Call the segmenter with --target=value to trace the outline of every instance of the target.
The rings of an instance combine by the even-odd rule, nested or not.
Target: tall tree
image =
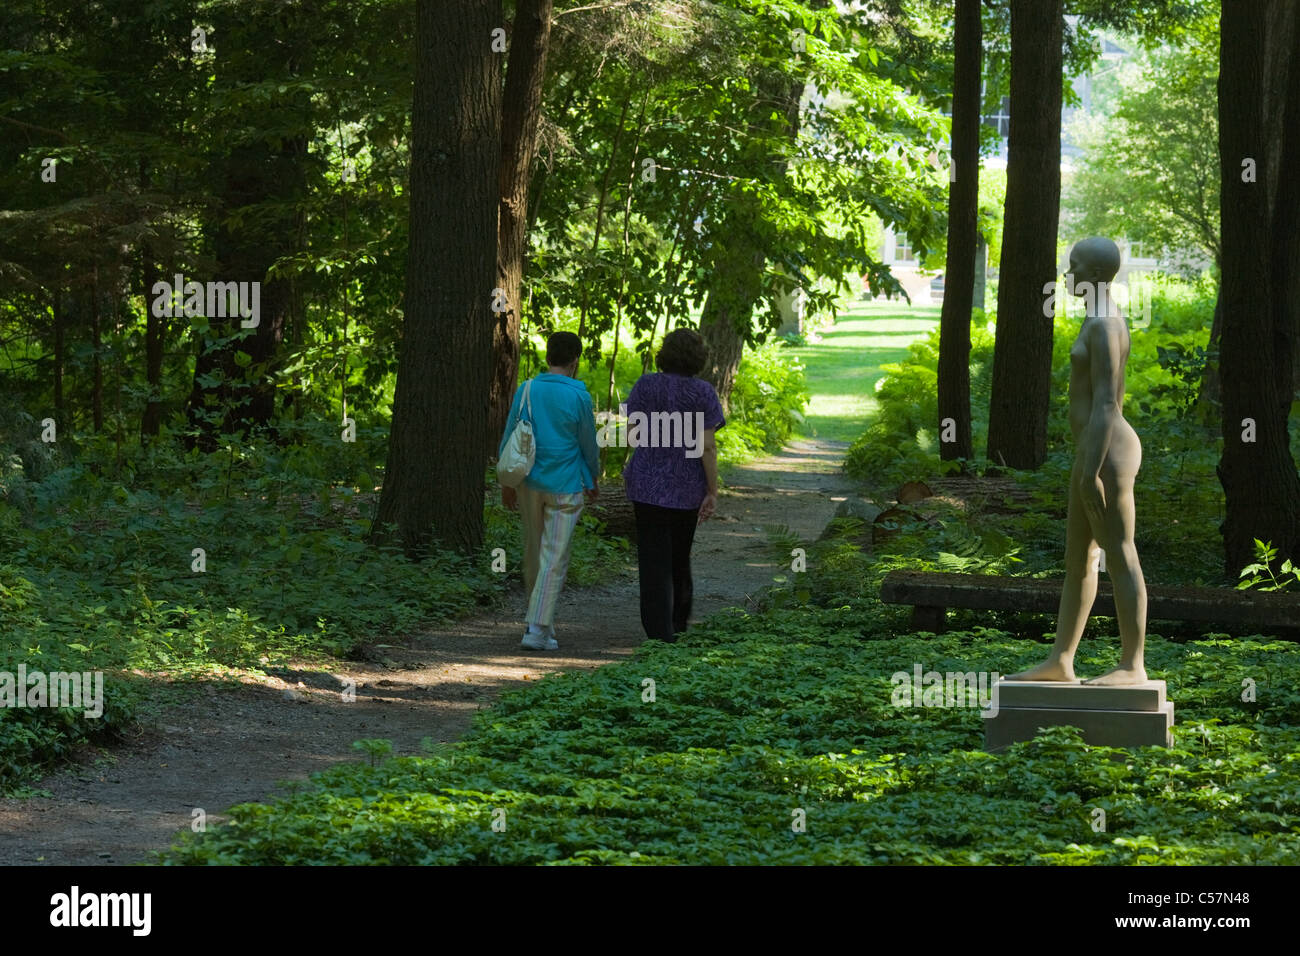
[[[982,24],[980,0],[955,0],[955,54],[952,111],[952,179],[949,186],[948,236],[940,330],[937,396],[941,438],[948,418],[952,420],[953,440],[940,442],[941,459],[947,460],[972,458],[969,357],[971,343],[970,328],[976,268],[979,179],[979,149],[981,102]]]
[[[801,286],[810,312],[830,309],[847,275],[863,276],[874,291],[900,293],[865,222],[874,215],[904,230],[917,248],[932,249],[942,240],[941,184],[926,159],[950,131],[936,104],[915,87],[936,88],[925,71],[934,57],[916,55],[904,41],[918,24],[907,12],[881,20],[865,11],[844,12],[823,0],[724,0],[718,3],[656,0],[657,18],[618,4],[589,4],[557,12],[543,131],[548,167],[536,207],[537,247],[546,251],[529,262],[530,313],[544,326],[548,317],[569,308],[583,317],[584,340],[607,337],[620,320],[634,331],[647,362],[659,335],[703,304],[702,331],[710,338],[719,367],[712,372],[724,396],[744,345],[780,325],[779,302]]]
[[[501,56],[491,50],[493,30],[502,25],[501,0],[418,0],[416,34],[416,76],[411,130],[409,243],[404,320],[387,463],[373,539],[383,540],[386,525],[394,525],[404,550],[414,558],[424,553],[434,537],[466,554],[478,548],[483,538],[484,452],[492,362],[492,292],[496,275],[501,148]]]
[[[701,316],[699,330],[708,347],[710,358],[702,376],[712,384],[726,408],[752,324],[753,312],[763,293],[763,275],[771,244],[763,232],[761,218],[753,207],[732,203],[726,215],[717,227],[719,255],[716,268],[708,272],[703,284],[707,295]],[[755,110],[762,115],[751,127],[782,130],[791,143],[797,137],[799,126],[799,104],[805,82],[780,76],[759,81]],[[787,165],[781,156],[772,156],[755,164],[755,168],[768,167],[767,176],[784,177]],[[765,141],[756,134],[754,142],[764,149]]]
[[[1300,188],[1291,168],[1300,154],[1300,13],[1290,0],[1224,3],[1220,24],[1219,129],[1221,188],[1222,257],[1220,367],[1224,446],[1217,472],[1225,493],[1224,543],[1226,571],[1232,576],[1253,557],[1253,539],[1271,540],[1278,550],[1278,560],[1300,560],[1300,478],[1290,451],[1288,417],[1292,401],[1295,340],[1300,323]]]
[[[505,426],[516,383],[520,349],[519,340],[523,275],[529,218],[529,188],[536,155],[546,58],[550,35],[553,0],[518,0],[510,45],[502,108],[500,183],[500,211],[498,225],[497,288],[501,289],[504,309],[496,315],[493,327],[493,369],[487,437],[488,454],[494,454]]]
[[[260,283],[257,324],[245,328],[241,316],[205,316],[212,335],[198,334],[199,349],[187,414],[192,430],[191,441],[206,452],[217,449],[219,433],[270,425],[274,412],[275,385],[272,375],[282,359],[281,348],[293,301],[290,282],[270,274],[273,265],[297,252],[302,231],[302,207],[307,191],[308,142],[313,132],[310,93],[300,82],[309,71],[318,14],[317,2],[287,5],[230,4],[213,8],[218,96],[230,112],[220,111],[229,129],[213,159],[212,178],[217,190],[218,216],[211,221],[209,241],[215,257],[214,281]],[[253,107],[245,91],[249,84],[261,84],[263,100]]]
[[[703,376],[714,385],[725,407],[745,346],[764,333],[754,330],[756,307],[767,302],[766,329],[773,330],[781,323],[774,300],[790,292],[791,278],[801,286],[809,308],[829,308],[833,296],[813,292],[814,280],[826,276],[838,283],[851,268],[876,290],[901,291],[887,268],[846,239],[853,237],[866,246],[860,227],[835,228],[836,212],[818,208],[817,192],[831,180],[813,171],[808,159],[832,157],[855,166],[861,179],[842,190],[850,196],[882,169],[877,164],[885,154],[896,157],[895,175],[908,176],[915,193],[906,197],[877,181],[870,184],[869,209],[905,230],[921,252],[934,243],[942,214],[917,212],[918,198],[927,206],[933,201],[934,185],[917,178],[916,154],[925,155],[933,131],[924,115],[926,108],[899,87],[890,102],[896,112],[886,119],[881,96],[891,85],[881,81],[900,65],[881,61],[887,28],[907,33],[910,22],[902,9],[889,7],[882,22],[868,16],[858,30],[844,32],[841,14],[826,0],[786,2],[792,16],[783,23],[811,25],[809,32],[756,18],[765,38],[750,40],[751,59],[762,66],[740,84],[718,83],[746,93],[735,101],[741,115],[723,122],[729,132],[742,130],[719,173],[706,214],[698,293],[704,300],[699,329],[709,346],[710,359]],[[832,119],[841,107],[827,105],[828,97],[853,103],[854,132]],[[733,1],[741,9],[753,7],[770,17],[780,6]],[[923,75],[913,67],[906,83],[925,85]]]
[[[1011,0],[1010,124],[1007,182],[987,456],[990,461],[1017,468],[1037,468],[1045,459],[1051,376],[1053,317],[1043,311],[1056,275],[1056,243],[1060,190],[1060,151],[1063,0]]]
[[[1182,49],[1172,47],[1153,51],[1143,72],[1121,88],[1113,114],[1079,125],[1073,138],[1089,153],[1063,195],[1063,206],[1077,217],[1073,224],[1081,235],[1124,236],[1157,252],[1164,248],[1171,253],[1198,250],[1220,267],[1219,182],[1215,88],[1218,71],[1217,21],[1213,30],[1197,23],[1197,42]]]

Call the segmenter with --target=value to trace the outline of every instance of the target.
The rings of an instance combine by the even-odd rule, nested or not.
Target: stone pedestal
[[[1166,697],[1165,681],[1149,681],[1142,684],[1123,686],[1097,686],[1074,682],[1026,682],[999,680],[994,686],[991,708],[985,722],[986,751],[1002,750],[1013,743],[1033,739],[1040,728],[1067,725],[1080,728],[1088,744],[1116,747],[1171,746],[1175,707]]]

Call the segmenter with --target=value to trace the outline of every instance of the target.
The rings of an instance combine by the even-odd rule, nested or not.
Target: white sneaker
[[[533,650],[554,650],[558,649],[558,642],[544,633],[540,633],[526,632],[521,642],[521,647]]]

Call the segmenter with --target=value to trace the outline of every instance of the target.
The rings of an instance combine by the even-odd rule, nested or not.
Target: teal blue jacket
[[[595,477],[599,472],[599,460],[592,400],[583,381],[548,372],[538,375],[533,381],[530,398],[536,449],[535,464],[524,482],[531,490],[555,493],[577,493],[596,486]],[[498,449],[499,456],[520,416],[524,385],[520,384],[514,396],[505,431]],[[528,419],[527,409],[523,409],[523,418]]]

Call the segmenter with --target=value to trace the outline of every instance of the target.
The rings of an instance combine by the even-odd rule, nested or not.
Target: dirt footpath
[[[636,580],[631,577],[607,586],[564,592],[556,618],[558,652],[534,653],[520,649],[522,593],[514,593],[501,613],[475,617],[369,648],[367,663],[340,662],[332,672],[280,670],[263,682],[196,685],[187,702],[169,708],[139,738],[122,747],[89,754],[81,765],[61,770],[35,785],[53,796],[0,800],[0,865],[79,865],[135,863],[170,845],[175,834],[189,828],[198,808],[212,824],[230,805],[273,798],[288,784],[341,761],[367,759],[350,746],[360,738],[389,739],[397,754],[419,753],[421,740],[452,742],[468,731],[473,713],[489,705],[502,689],[520,686],[552,672],[587,669],[633,655],[641,641]],[[693,551],[696,619],[730,606],[752,606],[752,597],[781,570],[767,545],[766,526],[784,526],[812,543],[854,485],[838,469],[846,444],[811,439],[795,441],[783,452],[727,473],[716,519],[701,526]],[[346,681],[355,682],[355,702],[344,702]]]

